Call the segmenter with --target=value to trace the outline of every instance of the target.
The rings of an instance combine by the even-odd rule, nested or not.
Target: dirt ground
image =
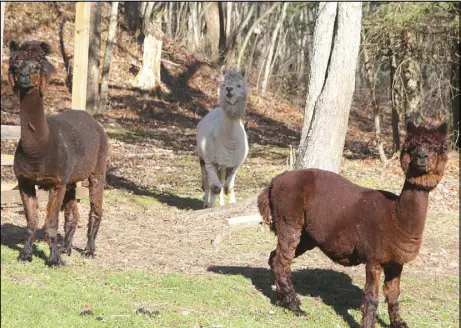
[[[154,98],[130,87],[130,82],[140,65],[140,50],[123,28],[116,47],[110,80],[110,104],[106,115],[99,119],[109,133],[111,150],[105,199],[104,216],[96,243],[97,255],[95,259],[82,259],[77,251],[85,246],[87,220],[89,208],[87,199],[82,200],[80,206],[80,225],[76,232],[74,243],[76,250],[70,258],[63,256],[70,266],[74,262],[120,269],[136,268],[157,272],[184,272],[203,275],[211,267],[235,266],[267,267],[268,254],[275,246],[275,237],[261,226],[232,228],[227,224],[226,217],[218,212],[198,212],[201,207],[201,193],[198,161],[194,154],[196,124],[217,102],[216,83],[220,69],[189,53],[172,42],[165,41],[162,66],[163,96]],[[245,123],[249,138],[250,155],[237,176],[237,198],[242,200],[255,195],[275,174],[285,170],[290,147],[298,144],[303,110],[271,94],[262,99],[254,89],[254,85],[250,84],[250,96]],[[457,276],[459,271],[459,153],[452,152],[443,182],[431,193],[428,220],[420,256],[404,269],[419,274],[431,269],[441,275]],[[393,158],[385,167],[379,162],[373,135],[372,111],[366,98],[356,94],[350,116],[341,174],[362,185],[399,192],[403,182],[398,160]],[[4,38],[22,40],[37,38],[48,40],[55,50],[51,60],[58,67],[58,74],[52,79],[45,102],[48,114],[55,114],[71,106],[67,62],[71,62],[73,27],[70,4],[55,4],[53,8],[55,26],[42,27],[41,17],[32,15],[27,27],[13,25],[21,21],[7,15]],[[21,206],[1,208],[1,243],[17,249],[23,240],[25,220]],[[6,77],[7,61],[2,61],[1,124],[19,124],[18,102],[13,96]],[[332,263],[318,251],[314,250],[295,261],[294,269],[309,266],[363,274],[362,267],[345,269]],[[227,212],[227,216],[256,213],[256,208],[250,203],[233,212]],[[10,167],[1,166],[1,182],[14,182],[14,176]],[[388,103],[383,102],[385,113],[382,131],[390,131],[390,116]],[[13,153],[16,146],[15,142],[2,142],[2,153]],[[391,151],[391,132],[385,135],[386,152]],[[10,6],[42,6],[44,3],[34,4],[11,3]],[[40,204],[40,224],[43,224],[45,204]],[[44,237],[41,229],[38,234],[39,241]],[[21,10],[27,14],[28,7]]]

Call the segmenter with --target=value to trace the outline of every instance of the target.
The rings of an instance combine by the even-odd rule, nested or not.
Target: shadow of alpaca
[[[362,289],[352,284],[352,280],[347,274],[331,270],[321,269],[304,269],[292,271],[292,280],[297,294],[321,299],[327,305],[333,308],[337,314],[341,316],[348,325],[353,328],[359,328],[360,325],[349,312],[350,309],[360,309],[362,296],[363,294]],[[208,271],[228,275],[241,275],[251,280],[252,284],[266,296],[270,299],[272,304],[276,304],[276,295],[272,288],[274,281],[272,273],[269,269],[261,268],[226,266],[213,266],[208,268]],[[301,308],[315,317],[315,313],[309,313],[309,309],[302,305]],[[388,326],[379,318],[376,320],[383,326]]]
[[[24,244],[26,228],[22,227],[12,224],[7,223],[1,225],[1,245],[7,246],[9,248],[20,253],[23,249],[23,246],[19,246],[19,244],[23,245]],[[43,250],[39,250],[35,243],[33,246],[33,256],[37,257],[47,262],[48,257]],[[36,241],[44,241],[44,229],[37,229],[36,234]],[[61,243],[63,239],[62,235],[58,234],[58,242]]]
[[[123,189],[128,190],[139,196],[146,196],[151,197],[157,200],[162,203],[175,207],[179,209],[189,209],[196,210],[202,208],[202,201],[195,198],[186,197],[182,197],[171,193],[159,192],[153,191],[145,187],[139,186],[132,182],[122,177],[118,177],[110,172],[108,172],[107,177],[107,185],[117,189]]]

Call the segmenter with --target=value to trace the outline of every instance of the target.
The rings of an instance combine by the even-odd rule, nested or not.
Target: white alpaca
[[[224,205],[224,192],[229,195],[229,202],[234,204],[235,200],[234,184],[237,168],[243,163],[248,153],[248,140],[241,118],[245,112],[247,100],[247,89],[243,72],[232,70],[224,71],[223,81],[220,86],[219,99],[219,107],[212,110],[200,121],[197,127],[197,152],[200,158],[202,178],[202,187],[205,193],[203,200],[205,207],[214,207],[218,194],[220,197],[220,206]]]

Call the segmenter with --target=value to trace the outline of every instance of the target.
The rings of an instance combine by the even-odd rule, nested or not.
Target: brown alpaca
[[[45,56],[51,53],[51,45],[40,41],[26,41],[20,46],[11,40],[8,78],[20,100],[21,138],[15,153],[14,170],[18,183],[27,221],[27,228],[24,248],[19,257],[20,261],[32,261],[32,248],[38,223],[35,185],[50,192],[44,228],[46,240],[50,247],[49,265],[63,265],[57,243],[58,220],[60,208],[64,208],[65,222],[65,233],[63,253],[71,254],[72,240],[79,217],[76,196],[76,182],[89,179],[90,209],[88,228],[88,242],[83,254],[87,256],[94,256],[96,237],[102,216],[102,204],[108,149],[108,138],[102,126],[85,111],[77,110],[68,110],[59,115],[44,117],[43,97],[49,77],[55,70]]]
[[[278,304],[293,311],[298,315],[304,315],[292,284],[290,264],[294,258],[318,246],[332,261],[347,266],[366,263],[366,283],[361,308],[362,316],[361,327],[374,327],[377,306],[380,274],[384,269],[385,279],[383,288],[391,324],[395,328],[403,328],[408,326],[400,317],[398,299],[400,291],[400,278],[403,265],[416,257],[420,249],[428,205],[428,194],[441,180],[447,160],[447,150],[446,139],[447,127],[445,123],[436,128],[416,127],[411,121],[407,126],[407,136],[402,148],[400,160],[405,176],[405,181],[400,197],[389,192],[361,187],[334,173],[317,169],[305,169],[285,172],[274,178],[268,187],[258,196],[258,207],[264,221],[278,237],[277,249],[270,254],[269,263],[275,276]]]

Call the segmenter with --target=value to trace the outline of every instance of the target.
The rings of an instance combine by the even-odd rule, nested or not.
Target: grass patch
[[[1,274],[1,304],[2,326],[7,327],[221,327],[275,327],[279,326],[302,327],[343,327],[356,326],[360,320],[360,310],[361,288],[345,273],[321,269],[294,270],[293,276],[297,290],[303,302],[303,308],[309,313],[307,318],[298,318],[271,303],[275,295],[271,290],[272,279],[269,270],[262,268],[226,267],[222,273],[197,276],[174,273],[157,275],[135,270],[119,271],[104,269],[87,263],[94,261],[80,259],[74,255],[70,264],[62,268],[49,268],[37,257],[32,263],[22,264],[16,261],[17,251],[2,245],[1,250],[2,269]],[[402,314],[411,326],[423,326],[458,327],[458,280],[453,278],[433,278],[405,277],[402,282]],[[381,302],[379,313],[381,328],[388,322],[385,304]],[[139,307],[149,311],[151,315],[135,313]],[[47,253],[46,246],[40,243],[39,248]],[[85,310],[91,311],[92,315],[80,315]]]

